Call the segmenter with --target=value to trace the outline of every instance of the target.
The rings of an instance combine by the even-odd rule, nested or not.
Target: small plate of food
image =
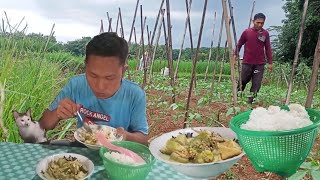
[[[96,135],[98,132],[102,132],[109,141],[121,141],[123,138],[123,136],[119,134],[118,134],[116,129],[110,126],[102,125],[90,124],[89,127],[91,128],[92,132],[88,132],[84,127],[79,128],[74,132],[74,136],[77,141],[83,144],[87,147],[91,149],[95,149],[98,150],[102,145],[98,143],[97,138],[96,140]]]
[[[59,153],[61,154],[56,154],[49,156],[48,156],[43,159],[37,164],[36,171],[39,177],[42,179],[50,180],[61,179],[80,180],[85,179],[91,176],[94,171],[94,165],[92,161],[86,157],[78,154],[70,153]]]

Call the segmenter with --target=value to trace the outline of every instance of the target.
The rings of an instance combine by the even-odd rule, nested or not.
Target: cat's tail
[[[0,126],[4,134],[7,134],[8,132],[7,128],[4,126],[3,115],[4,108],[5,104],[5,94],[4,90],[5,91],[4,87],[0,81]]]

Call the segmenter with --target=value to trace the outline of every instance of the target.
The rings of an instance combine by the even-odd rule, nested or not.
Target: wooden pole
[[[162,0],[158,13],[155,24],[151,38],[151,45],[153,45],[154,37],[156,32],[155,32],[157,28],[160,14],[162,12],[162,8],[164,3],[164,0]],[[161,25],[161,21],[160,19],[160,23]]]
[[[296,70],[298,63],[299,56],[302,40],[303,35],[304,31],[306,15],[309,0],[305,0],[303,8],[302,20],[301,20],[299,33],[298,42],[295,52],[294,58],[291,75],[289,82],[289,84],[286,99],[285,105],[288,105],[290,102],[290,98],[293,86],[293,83]]]
[[[130,48],[132,35],[133,30],[136,18],[137,11],[139,3],[139,0],[137,0],[136,7],[135,6],[135,11],[132,23],[129,37],[128,44],[128,48]],[[128,77],[129,81],[131,79],[131,75],[129,69],[129,67],[127,71],[128,73]],[[128,63],[128,58],[127,56],[126,63],[127,65]]]
[[[139,53],[138,55],[139,51],[139,46],[141,45],[137,43],[136,33],[135,26],[133,29],[134,35],[135,45],[137,46],[136,49],[136,56],[137,64],[139,64]]]
[[[233,7],[231,3],[231,0],[228,0],[229,6],[230,15],[230,19],[232,27],[233,34],[235,46],[235,50],[237,47],[237,37],[235,25],[233,10]],[[240,59],[239,56],[236,60],[238,64],[238,72],[239,86],[241,90],[242,88],[241,89],[242,85],[241,69]],[[233,50],[232,52],[234,52]]]
[[[147,74],[146,69],[147,71],[146,66],[145,56],[144,49],[144,27],[145,23],[143,21],[143,16],[142,5],[140,5],[141,25],[141,45],[142,53],[144,72],[143,81],[142,88],[144,89],[146,85],[146,72]]]
[[[220,68],[220,72],[218,82],[218,84],[220,84],[222,76],[223,69],[224,65],[226,52],[227,48],[227,43],[229,42],[225,41],[224,50],[223,57],[222,55],[222,60]]]
[[[102,18],[101,20],[100,33],[100,34],[104,32],[103,22]]]
[[[212,52],[213,45],[214,39],[215,26],[216,20],[216,13],[215,11],[214,16],[213,27],[211,40],[209,53],[208,62],[207,60],[207,65],[205,73],[205,82],[207,79],[208,72],[210,64],[210,63]]]
[[[224,21],[224,15],[222,11],[222,13],[220,26],[219,37],[218,42],[216,50],[216,55],[214,63],[214,68],[211,82],[210,91],[210,96],[212,96],[214,87],[215,76],[216,72],[216,67],[215,69],[218,59],[219,59],[220,51],[220,47],[222,36]]]
[[[137,71],[139,66],[140,61],[139,60],[141,53],[142,37],[142,34],[140,37],[139,47],[140,45],[138,53],[138,63],[136,69]],[[143,31],[144,31],[146,23],[146,16],[145,16],[143,24]],[[145,52],[143,51],[142,51],[143,54]]]
[[[202,18],[199,33],[198,41],[197,45],[197,49],[194,57],[193,60],[192,78],[191,78],[189,90],[187,102],[186,106],[185,115],[184,121],[183,128],[186,128],[187,122],[187,121],[189,114],[188,112],[190,103],[191,95],[193,87],[192,87],[193,85],[196,72],[196,67],[198,55],[201,43],[201,39],[203,30],[203,28],[205,17],[207,6],[207,4],[208,0],[205,0],[204,4]]]
[[[120,23],[121,31],[120,31],[121,33],[121,37],[124,38],[124,31],[122,19],[121,10],[119,6],[119,15]],[[131,41],[131,40],[130,39],[130,41]]]
[[[191,59],[193,59],[194,54],[193,50],[194,49],[193,46],[193,44],[192,32],[191,25],[190,16],[189,14],[188,23],[189,35],[190,41],[191,55]],[[185,5],[188,13],[189,10],[188,3],[189,2],[185,1]],[[195,89],[196,87],[196,76],[194,79]]]
[[[170,81],[172,88],[172,94],[173,92],[172,98],[172,102],[175,103],[175,99],[174,82],[174,74],[173,67],[172,50],[172,39],[171,28],[172,30],[170,15],[170,4],[169,0],[166,0],[167,19],[168,29],[168,40],[167,38],[168,53],[167,55],[168,59],[169,73],[171,81]]]
[[[312,69],[311,79],[310,80],[309,84],[308,93],[305,105],[306,108],[310,108],[311,106],[314,93],[315,89],[316,89],[317,81],[317,77],[319,73],[320,57],[320,32],[318,36],[318,41],[315,49],[314,58]]]
[[[152,49],[152,47],[150,43],[152,43],[150,41],[150,37],[148,25],[146,25],[147,33],[147,38],[148,44],[147,55],[148,55],[146,59],[146,68],[150,67],[149,66],[150,59],[151,57],[150,58],[150,53]]]
[[[235,76],[235,60],[233,56],[232,40],[231,37],[229,21],[228,13],[227,9],[226,0],[222,0],[223,11],[226,29],[227,38],[229,50],[229,55],[231,71],[232,90],[233,94],[233,100],[234,108],[237,104],[237,90]]]
[[[250,15],[248,28],[250,28],[252,20],[252,18],[255,6],[255,1],[253,1],[251,13]]]
[[[158,32],[156,42],[153,53],[151,61],[151,65],[149,75],[149,80],[148,80],[150,84],[152,81],[153,71],[154,61],[156,54],[159,42],[159,41],[161,34],[161,30],[162,24],[161,22],[164,21],[164,15],[165,9],[162,9],[161,13],[160,23],[158,28]]]
[[[168,47],[168,42],[167,38],[168,40],[166,28],[165,20],[164,17],[162,22],[163,24],[163,30],[164,34],[165,44],[166,52],[165,50],[166,53],[167,58],[168,56],[168,50],[169,52]]]
[[[189,4],[186,9],[187,9],[187,16],[185,22],[184,31],[181,44],[178,57],[175,71],[174,76],[174,80],[176,80],[178,72],[178,70],[180,62],[182,52],[184,44],[186,32],[188,24],[188,21],[190,17],[190,13],[191,9],[192,0],[189,0]],[[185,0],[187,4],[187,2],[188,0]]]
[[[116,32],[118,35],[118,29],[119,23],[120,13],[118,11],[118,14],[116,24]]]
[[[112,32],[112,17],[111,19],[108,12],[106,13],[107,15],[108,21],[109,23],[108,32]]]
[[[139,3],[139,0],[137,0],[136,7],[135,6],[135,11],[132,23],[130,32],[129,39],[128,43],[130,43],[128,45],[130,46],[132,35],[133,31],[136,18],[137,11]]]

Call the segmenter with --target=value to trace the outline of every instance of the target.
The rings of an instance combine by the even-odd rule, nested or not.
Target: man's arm
[[[127,131],[126,131],[121,127],[122,128],[117,128],[117,133],[122,134],[123,134],[123,136],[124,140],[137,142],[143,144],[147,145],[148,143],[148,135],[144,134],[140,132],[135,132],[131,133]]]
[[[144,91],[143,90],[141,91],[136,93],[137,96],[135,98],[133,104],[133,109],[130,111],[132,112],[131,117],[130,124],[128,129],[128,133],[127,131],[123,133],[128,141],[133,141],[138,142],[143,144],[147,144],[148,142],[148,125],[146,115],[146,96]]]
[[[57,125],[59,121],[59,118],[58,120],[56,110],[51,111],[48,109],[46,110],[45,110],[39,122],[41,128],[42,128],[46,130],[50,130],[54,129]]]
[[[272,53],[270,39],[269,33],[267,32],[265,44],[266,54],[268,61],[269,64],[272,64]]]
[[[272,51],[271,46],[269,33],[267,32],[265,44],[266,54],[268,60],[268,64],[269,64],[268,68],[271,73],[272,70],[272,59],[273,61],[272,56]]]
[[[244,31],[241,36],[237,44],[237,46],[235,50],[235,54],[234,54],[237,58],[239,55],[239,51],[240,53],[241,48],[246,41],[246,31]]]
[[[40,126],[44,129],[49,130],[54,129],[60,120],[66,119],[74,117],[77,111],[78,107],[78,105],[68,98],[65,98],[59,101],[58,100],[60,99],[58,98],[57,97],[55,101],[58,101],[58,105],[57,105],[55,109],[51,106],[50,108],[51,108],[54,110],[47,109],[43,114],[43,115],[40,120]]]

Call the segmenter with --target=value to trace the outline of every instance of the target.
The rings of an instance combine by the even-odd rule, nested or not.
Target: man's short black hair
[[[258,13],[254,15],[254,20],[259,19],[260,19],[260,18],[265,20],[266,18],[266,16],[262,13]]]
[[[116,33],[112,32],[107,32],[94,36],[89,42],[86,47],[86,52],[85,63],[87,63],[87,61],[90,55],[93,55],[105,57],[114,56],[119,57],[121,66],[122,65],[124,65],[128,54],[128,46],[127,41],[123,38],[119,37]]]

